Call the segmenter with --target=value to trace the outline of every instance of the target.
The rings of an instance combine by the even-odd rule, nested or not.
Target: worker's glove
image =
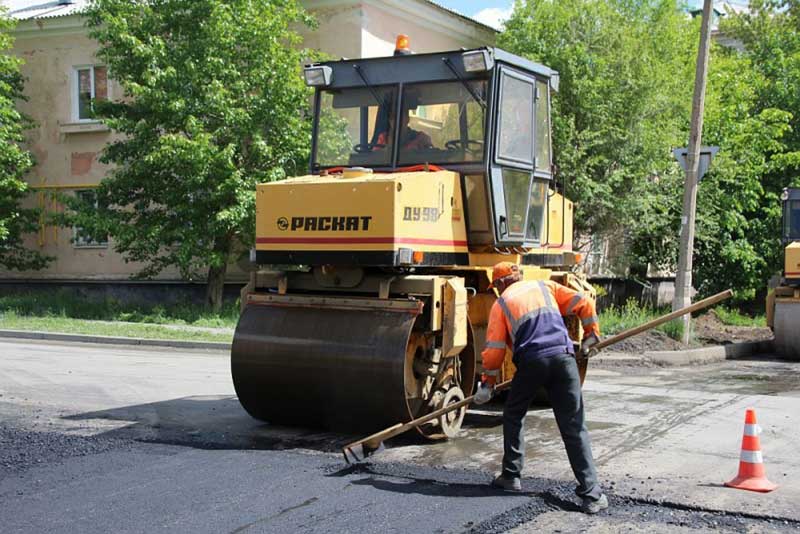
[[[592,357],[596,355],[598,351],[595,347],[600,341],[597,335],[592,332],[583,338],[580,351],[581,357],[587,359]]]
[[[474,393],[473,401],[475,404],[480,405],[484,404],[490,401],[494,393],[494,387],[490,385],[483,382],[479,382],[477,390],[475,394]]]

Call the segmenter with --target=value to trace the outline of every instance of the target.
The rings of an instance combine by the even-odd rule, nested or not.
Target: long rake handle
[[[633,328],[624,331],[601,341],[595,345],[596,350],[600,350],[643,332],[670,321],[683,315],[704,309],[721,301],[729,298],[733,295],[733,291],[729,289],[699,301],[691,305],[669,313]]]
[[[474,395],[434,411],[424,416],[405,423],[399,423],[347,445],[342,449],[347,459],[347,451],[357,447],[365,445],[372,448],[376,448],[383,441],[412,429],[460,408],[469,405],[474,400]],[[694,312],[705,308],[731,297],[734,293],[729,289],[713,296],[699,301],[687,307],[669,313],[636,327],[627,330],[599,342],[595,347],[600,350],[686,314]],[[496,386],[494,391],[502,391],[509,388],[511,384],[511,379]]]

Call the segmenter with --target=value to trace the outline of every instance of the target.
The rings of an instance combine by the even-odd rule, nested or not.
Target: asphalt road
[[[353,436],[270,426],[250,419],[238,405],[229,376],[228,356],[218,353],[5,340],[0,343],[0,529],[6,532],[396,532],[620,532],[726,531],[731,532],[800,532],[800,408],[800,364],[758,359],[687,368],[593,368],[585,387],[589,424],[601,477],[613,503],[610,512],[594,518],[577,512],[569,468],[549,410],[532,410],[526,419],[528,442],[523,495],[502,494],[486,487],[502,456],[501,405],[469,413],[462,438],[434,444],[402,437],[369,463],[347,468],[337,450]],[[736,475],[744,411],[749,405],[758,409],[767,473],[781,488],[766,495],[728,489],[720,484]]]

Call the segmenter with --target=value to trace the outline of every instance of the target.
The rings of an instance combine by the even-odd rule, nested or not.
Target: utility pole
[[[704,105],[710,41],[710,30],[713,4],[712,0],[704,0],[699,46],[696,67],[696,74],[692,107],[691,128],[688,150],[681,223],[681,238],[678,267],[675,284],[675,292],[672,309],[676,310],[687,306],[691,303],[692,291],[692,276],[695,227],[696,203],[702,134]],[[690,336],[690,317],[687,313],[683,318],[683,343],[688,343]]]

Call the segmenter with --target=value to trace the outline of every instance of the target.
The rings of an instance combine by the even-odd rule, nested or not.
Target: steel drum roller
[[[245,309],[235,330],[231,360],[233,382],[241,404],[253,417],[272,423],[323,427],[336,430],[368,430],[381,428],[410,418],[405,396],[404,369],[407,346],[416,315],[408,312],[383,310],[336,309],[249,304]]]

